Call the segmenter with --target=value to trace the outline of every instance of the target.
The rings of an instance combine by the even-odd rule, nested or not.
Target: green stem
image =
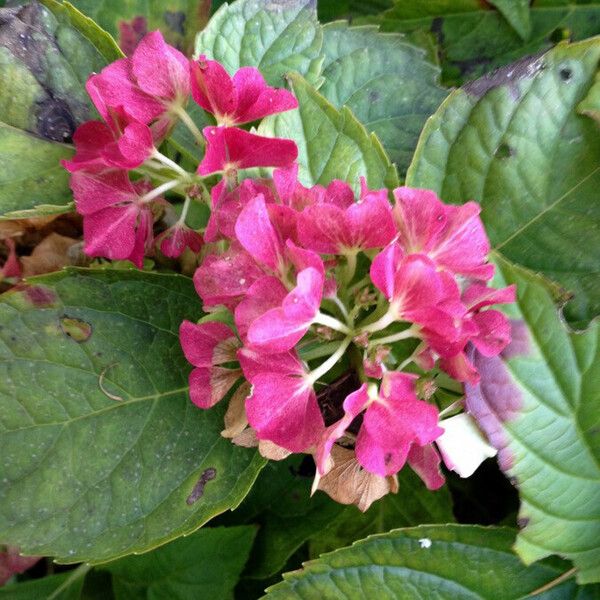
[[[383,344],[394,343],[394,342],[414,337],[418,337],[420,329],[418,326],[412,326],[402,331],[380,338],[370,340],[369,343],[370,345]]]
[[[184,178],[189,178],[190,174],[181,167],[175,162],[155,149],[154,153],[151,156],[161,163],[174,171],[179,175]]]
[[[179,180],[171,180],[154,189],[149,192],[140,198],[140,202],[145,203],[149,202],[160,196],[164,193],[172,189],[180,184]]]
[[[183,107],[179,106],[175,108],[175,113],[180,119],[192,134],[200,147],[204,148],[206,144],[204,137],[199,129],[195,123],[187,112]]]
[[[317,323],[323,325],[332,329],[348,335],[352,333],[348,326],[331,316],[324,313],[318,312],[313,321],[313,323]]]
[[[388,310],[383,316],[376,321],[367,325],[363,326],[359,325],[358,330],[361,332],[365,332],[370,333],[379,331],[384,329],[394,322],[396,318],[392,310]]]
[[[335,364],[341,359],[352,340],[352,336],[347,336],[341,343],[336,351],[325,361],[308,376],[308,380],[312,385],[336,365]]]

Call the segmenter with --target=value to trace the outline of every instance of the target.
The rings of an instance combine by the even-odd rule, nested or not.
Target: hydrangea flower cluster
[[[260,119],[267,115],[297,107],[297,102],[290,92],[269,87],[258,70],[252,67],[243,67],[232,79],[219,63],[205,59],[191,60],[165,42],[159,31],[144,36],[130,58],[119,59],[88,79],[86,88],[102,120],[83,123],[74,133],[75,157],[62,163],[71,173],[71,185],[78,212],[83,215],[85,250],[87,254],[112,259],[128,259],[141,268],[144,255],[150,252],[154,242],[153,223],[167,205],[164,194],[170,191],[178,192],[187,199],[177,222],[157,238],[162,253],[173,258],[180,256],[186,247],[197,253],[202,245],[202,236],[185,225],[189,203],[206,189],[202,178],[218,172],[231,175],[239,169],[262,166],[287,166],[295,160],[298,150],[292,140],[265,138],[235,126]],[[205,147],[204,157],[195,174],[189,173],[157,149],[180,120],[189,127],[201,147]],[[201,133],[185,109],[191,95],[202,108],[214,116],[217,125],[205,128]]]
[[[206,310],[213,311],[209,322],[181,324],[181,341],[188,360],[196,367],[189,378],[193,403],[207,409],[224,398],[241,377],[251,385],[243,415],[256,437],[285,452],[312,452],[317,466],[317,483],[333,469],[335,447],[352,448],[356,461],[365,471],[383,479],[395,475],[407,462],[432,490],[442,485],[440,456],[433,443],[442,435],[437,408],[428,402],[427,373],[438,367],[460,382],[476,383],[479,376],[468,355],[471,347],[489,357],[500,353],[510,341],[510,324],[505,316],[490,305],[514,301],[515,288],[494,289],[488,285],[494,267],[486,262],[490,248],[475,202],[456,207],[443,204],[432,191],[405,188],[395,188],[393,206],[386,190],[370,190],[363,179],[358,200],[350,186],[341,180],[307,189],[298,182],[296,167],[275,170],[271,185],[246,180],[232,190],[217,190],[210,227],[210,238],[221,241],[196,271],[194,282]],[[320,402],[319,385],[339,368],[353,372],[359,384],[331,407]],[[452,464],[452,445],[439,445]],[[235,392],[230,410],[241,412]],[[409,353],[397,345],[412,341]]]
[[[288,90],[270,88],[256,68],[243,67],[231,77],[220,63],[205,58],[189,61],[156,32],[146,35],[130,58],[120,59],[89,79],[86,87],[103,120],[84,123],[74,135],[77,154],[66,163],[78,211],[83,215],[85,251],[92,256],[132,260],[138,267],[154,242],[155,220],[167,204],[163,194],[176,191],[186,198],[179,220],[156,238],[164,255],[178,257],[186,247],[203,256],[193,281],[208,315],[198,323],[184,321],[179,332],[184,353],[194,368],[190,375],[190,399],[204,410],[229,397],[224,435],[240,445],[258,445],[263,455],[278,459],[290,453],[312,453],[318,470],[314,484],[341,501],[357,503],[361,508],[396,487],[395,474],[408,463],[432,490],[443,485],[440,452],[448,467],[468,475],[491,450],[483,440],[469,446],[470,457],[465,462],[460,432],[470,429],[462,415],[443,421],[431,399],[435,389],[433,375],[442,371],[459,382],[477,383],[479,375],[469,355],[476,351],[490,357],[499,354],[511,340],[508,318],[490,306],[515,301],[515,287],[496,289],[488,285],[495,269],[487,261],[490,248],[475,202],[457,206],[445,205],[432,191],[406,188],[372,190],[362,178],[358,198],[349,183],[337,180],[307,188],[298,180],[297,147],[292,140],[263,137],[241,127],[274,113],[294,109],[298,102]],[[205,152],[195,174],[188,173],[157,149],[179,119],[190,129]],[[185,225],[190,201],[209,201],[211,212],[202,236]],[[184,108],[190,97],[215,120],[200,133]],[[271,179],[238,179],[239,170],[255,167],[275,167]],[[206,177],[222,175],[209,192]]]

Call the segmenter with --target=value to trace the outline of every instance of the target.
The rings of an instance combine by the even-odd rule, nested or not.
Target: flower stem
[[[365,332],[370,333],[379,331],[384,329],[394,322],[396,320],[396,316],[392,310],[388,310],[383,316],[376,321],[367,325],[361,326],[358,328],[360,332]]]
[[[190,174],[181,167],[175,162],[155,149],[154,154],[153,152],[152,157],[171,169],[184,178],[189,178]]]
[[[313,323],[317,323],[323,325],[332,329],[348,335],[352,332],[351,331],[348,326],[331,316],[319,311],[313,320]]]
[[[187,216],[191,202],[191,198],[190,197],[186,195],[184,204],[182,208],[182,211],[177,223],[178,225],[180,224],[185,225],[185,220]]]
[[[317,381],[330,370],[332,369],[345,352],[352,340],[352,336],[347,336],[341,343],[335,352],[325,361],[313,371],[312,371],[308,377],[309,382],[313,385]]]
[[[149,202],[153,200],[164,193],[172,189],[180,184],[180,180],[172,180],[163,184],[152,190],[146,194],[140,197],[140,202],[145,203]]]
[[[349,252],[345,254],[346,262],[343,272],[343,279],[346,285],[350,284],[355,275],[357,263],[357,252]]]
[[[48,596],[46,600],[53,600],[58,597],[62,595],[62,592],[69,588],[73,583],[79,579],[84,577],[92,569],[92,565],[86,563],[82,563],[75,569],[74,569],[61,585],[53,591],[53,593]]]
[[[420,329],[418,326],[414,325],[404,330],[381,338],[379,338],[370,340],[370,345],[381,344],[386,344],[414,337],[418,337]]]
[[[204,137],[193,120],[184,108],[178,105],[175,109],[175,113],[180,119],[192,134],[200,147],[204,148],[206,144]]]

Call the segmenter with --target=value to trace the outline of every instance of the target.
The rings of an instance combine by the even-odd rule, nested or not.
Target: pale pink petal
[[[476,311],[483,307],[496,304],[513,303],[516,301],[516,287],[514,284],[501,289],[493,288],[481,283],[473,283],[464,292],[462,298],[463,303],[472,311]]]
[[[395,285],[396,273],[403,257],[403,253],[400,247],[397,243],[392,243],[387,246],[379,253],[375,257],[372,262],[370,269],[370,277],[375,286],[381,291],[388,300],[393,298],[395,293]]]
[[[138,207],[133,204],[123,207],[109,207],[85,216],[83,225],[84,243],[84,250],[88,255],[104,257],[113,260],[127,260],[136,249],[136,229],[139,213]]]
[[[473,315],[473,319],[479,329],[478,334],[471,337],[472,344],[485,356],[489,357],[498,355],[509,343],[511,339],[511,326],[507,317],[499,311],[491,309]]]
[[[449,358],[442,358],[440,361],[440,368],[450,375],[450,376],[458,381],[465,382],[474,385],[478,383],[480,379],[480,377],[475,367],[467,357],[465,352],[461,352],[456,355]]]

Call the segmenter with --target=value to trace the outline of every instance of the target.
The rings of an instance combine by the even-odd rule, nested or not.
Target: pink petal
[[[237,355],[245,377],[251,384],[259,374],[266,374],[274,372],[297,377],[302,377],[305,373],[303,365],[295,351],[286,352],[279,354],[265,354],[252,348],[244,347],[238,351]]]
[[[440,368],[450,375],[450,376],[458,381],[468,383],[475,386],[480,380],[480,376],[475,367],[467,357],[464,351],[450,358],[442,358],[440,361]]]
[[[257,120],[269,115],[297,108],[298,104],[292,93],[284,89],[276,89],[267,85],[259,70],[254,67],[242,67],[234,75],[233,82],[237,90],[237,107],[234,122],[238,124],[246,123]]]
[[[246,401],[246,410],[249,423],[256,430],[258,439],[266,439],[292,452],[303,452],[317,443],[324,429],[324,424],[314,391],[300,376],[277,373],[263,373],[254,377],[252,383],[252,394]]]
[[[367,391],[367,384],[365,383],[357,390],[348,395],[343,402],[344,416],[336,423],[330,426],[326,429],[317,446],[317,450],[315,456],[315,461],[319,472],[322,476],[327,472],[328,460],[335,442],[343,436],[352,422],[365,408],[370,400]]]
[[[370,277],[375,286],[382,292],[387,299],[391,299],[394,295],[395,291],[395,286],[396,272],[403,258],[403,251],[397,243],[391,243],[374,257],[370,269]]]
[[[130,255],[126,258],[134,263],[140,270],[143,266],[143,259],[146,252],[151,246],[153,233],[152,229],[153,223],[153,217],[148,207],[144,207],[139,214],[135,235],[134,246]]]
[[[237,238],[241,244],[253,257],[259,263],[263,264],[276,273],[279,269],[282,261],[283,249],[282,243],[274,228],[269,216],[263,195],[259,194],[245,205],[236,222],[235,231]]]
[[[343,247],[348,229],[345,219],[345,214],[342,209],[332,204],[320,204],[306,207],[298,219],[298,234],[300,242],[304,247],[320,253],[335,254]]]
[[[134,168],[142,164],[145,160],[149,158],[154,150],[154,144],[151,131],[149,127],[140,123],[135,122],[126,126],[122,136],[118,142],[118,148],[121,154],[127,161],[130,166],[127,168]]]
[[[253,283],[265,274],[250,255],[238,245],[233,244],[230,249],[223,253],[209,255],[205,257],[200,266],[196,271],[194,277],[195,289],[206,307],[210,307],[222,304],[233,310]]]
[[[70,180],[70,186],[74,195],[77,211],[85,216],[117,204],[121,205],[130,204],[136,201],[138,197],[129,179],[127,171],[114,169],[97,172],[85,171],[78,171],[72,174]]]
[[[91,76],[86,84],[86,88],[100,113],[106,120],[110,118],[106,107],[126,107],[127,111],[133,118],[142,123],[149,123],[162,114],[165,110],[164,104],[159,100],[143,91],[136,82],[132,69],[131,60],[127,58],[122,58],[110,64],[102,70],[100,74]]]
[[[109,207],[85,216],[83,225],[84,239],[84,250],[88,255],[104,257],[113,260],[127,260],[136,249],[136,228],[139,215],[139,209],[134,203],[128,206],[120,207]]]
[[[398,187],[393,192],[396,202],[393,212],[400,237],[400,242],[407,253],[420,252],[426,253],[430,250],[440,234],[446,226],[448,218],[446,205],[442,202],[433,191],[424,189],[416,189],[405,187]]]
[[[17,257],[16,252],[15,243],[12,238],[2,239],[8,248],[9,252],[4,264],[0,269],[0,281],[4,278],[20,278],[22,274],[22,270]]]
[[[447,289],[438,272],[433,261],[421,254],[411,254],[404,258],[400,263],[394,278],[394,296],[391,301],[396,305],[399,314],[407,314],[416,309],[435,306],[443,297]]]
[[[215,367],[211,368],[200,367],[194,369],[189,375],[190,397],[193,403],[200,408],[206,409],[210,408],[220,401],[227,393],[240,377],[240,371]]]
[[[281,307],[272,308],[253,321],[248,331],[248,341],[251,346],[270,353],[280,353],[291,349],[304,336],[316,314],[320,305],[323,287],[323,275],[319,272],[312,268],[308,268],[298,274],[297,285],[284,299]]]
[[[295,142],[285,139],[262,137],[234,127],[207,127],[202,131],[207,141],[206,153],[198,168],[198,173],[203,176],[216,172],[242,169],[262,166],[267,167],[286,167],[295,161],[297,157],[297,148]]]
[[[180,326],[179,333],[181,345],[186,358],[190,363],[197,367],[210,367],[218,363],[222,354],[220,349],[225,345],[230,345],[237,342],[237,338],[231,329],[223,323],[219,322],[210,322],[199,324],[195,324],[185,319]],[[222,360],[219,362],[226,362],[226,360]]]
[[[282,204],[300,212],[305,208],[317,202],[319,196],[324,196],[324,191],[320,186],[316,186],[311,189],[304,187],[298,180],[298,165],[294,163],[287,168],[277,169],[273,172],[273,181],[279,199]]]
[[[479,329],[479,333],[471,338],[473,344],[481,354],[487,357],[496,356],[510,343],[511,337],[511,326],[507,317],[499,311],[491,309],[476,314],[472,317]]]
[[[352,248],[362,250],[386,246],[395,237],[396,231],[393,220],[391,207],[387,198],[372,192],[365,196],[363,200],[350,206],[346,211],[346,222],[348,230],[348,236],[345,248]]]
[[[192,95],[195,102],[205,110],[215,116],[220,123],[226,115],[234,115],[238,102],[238,93],[231,78],[223,66],[216,61],[208,60],[201,55],[197,61],[190,61],[192,89]]]
[[[423,481],[429,490],[436,490],[445,484],[445,479],[441,472],[440,467],[441,459],[436,449],[431,443],[424,446],[413,444],[408,454],[407,461],[409,465]]]
[[[195,231],[184,225],[175,225],[164,232],[160,237],[160,248],[162,253],[166,256],[172,258],[178,258],[188,247],[193,253],[198,253],[202,246],[203,240],[201,235]]]
[[[338,180],[333,180],[327,187],[325,191],[325,196],[322,201],[324,202],[345,210],[355,204],[354,192],[353,191],[349,184],[344,181]]]
[[[185,98],[190,92],[190,78],[188,61],[182,53],[166,43],[160,31],[154,31],[144,36],[137,46],[131,59],[132,71],[141,89],[150,95],[172,101]]]
[[[501,289],[493,288],[481,283],[473,283],[463,292],[462,300],[467,307],[472,311],[480,310],[480,308],[496,304],[513,303],[516,301],[516,285],[511,285]]]
[[[266,276],[254,282],[247,292],[244,298],[237,306],[235,310],[235,321],[238,332],[243,340],[246,336],[249,328],[255,320],[271,309],[280,306],[288,292],[285,287],[277,278],[270,276]]]
[[[76,130],[73,136],[73,142],[75,146],[76,152],[75,156],[70,160],[64,160],[60,162],[68,171],[72,173],[78,170],[91,167],[101,166],[106,164],[101,155],[101,151],[105,146],[114,142],[114,137],[112,132],[107,125],[99,121],[87,121],[79,126]]]

